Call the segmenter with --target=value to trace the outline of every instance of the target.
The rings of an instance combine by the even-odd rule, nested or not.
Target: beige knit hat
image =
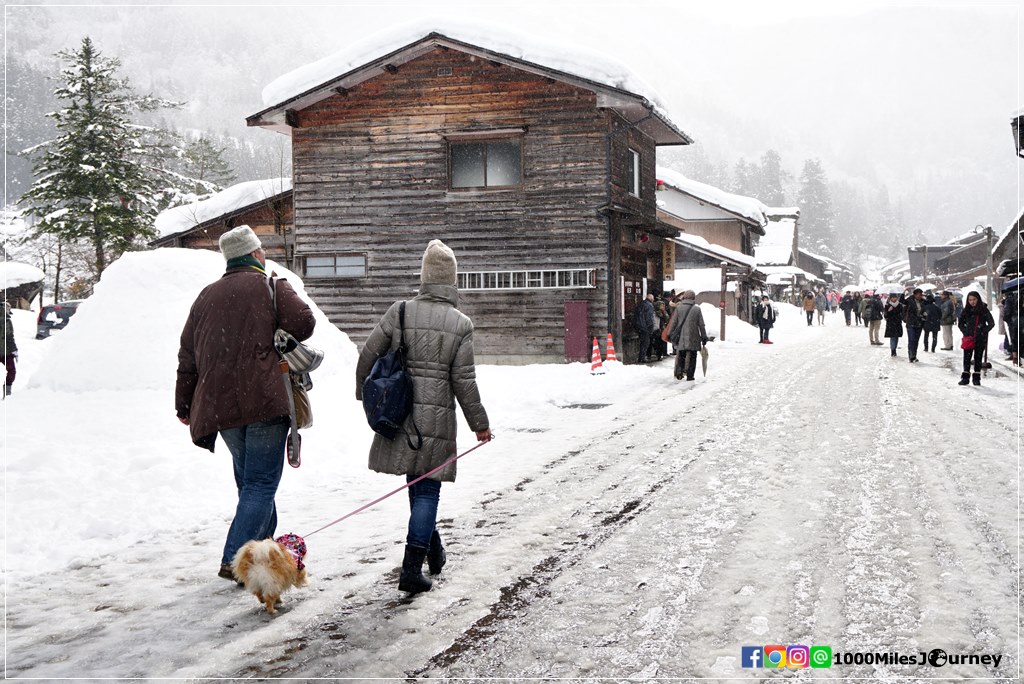
[[[223,234],[220,238],[219,243],[221,251],[225,259],[227,260],[246,255],[262,247],[260,240],[248,225],[242,225],[231,230]]]
[[[457,262],[453,251],[440,240],[435,239],[430,241],[423,255],[421,271],[421,284],[439,284],[457,286]]]

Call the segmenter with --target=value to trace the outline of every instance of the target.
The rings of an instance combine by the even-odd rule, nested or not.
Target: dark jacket
[[[276,328],[272,300],[266,276],[255,268],[230,268],[220,279],[202,290],[192,307],[180,338],[175,403],[177,416],[189,419],[190,434],[195,444],[212,451],[217,432],[290,414],[288,397],[278,365],[279,358],[273,346],[273,335]],[[312,311],[298,296],[286,280],[277,280],[278,325],[301,341],[312,336],[315,324]]]
[[[925,302],[923,310],[923,328],[927,331],[934,332],[938,332],[941,327],[942,311],[938,304],[932,300]]]
[[[653,332],[657,330],[656,318],[653,303],[645,298],[638,306],[634,313],[634,325],[637,331]]]
[[[476,381],[472,321],[455,307],[458,295],[455,286],[440,284],[423,284],[417,297],[406,303],[405,319],[406,367],[413,380],[414,405],[411,416],[424,440],[419,451],[409,448],[405,434],[399,434],[392,441],[376,433],[369,454],[369,468],[377,472],[401,475],[423,475],[456,455],[457,416],[455,412],[456,399],[471,430],[478,432],[489,428],[488,416],[482,404]],[[356,368],[356,398],[361,400],[363,383],[378,358],[399,345],[399,301],[391,306],[371,333],[360,353]],[[456,476],[456,462],[431,476],[434,480],[452,482]],[[407,418],[405,429],[416,440],[415,432]]]
[[[843,296],[842,300],[840,301],[839,308],[845,312],[854,310],[856,303],[852,295],[847,294]]]
[[[904,308],[903,316],[908,328],[923,328],[924,320],[924,308],[925,304],[923,298],[919,301],[913,296],[907,298],[901,297],[900,301]]]
[[[955,301],[952,297],[941,299],[939,305],[941,313],[941,325],[953,325],[957,323],[956,306]]]
[[[755,308],[754,317],[756,323],[761,327],[768,328],[772,328],[775,321],[775,313],[773,305],[769,302],[766,306],[763,302],[759,302]]]
[[[18,351],[15,339],[14,329],[11,317],[7,314],[4,318],[4,338],[5,342],[4,353],[5,356],[13,354]]]
[[[988,334],[995,326],[994,320],[990,310],[982,301],[975,307],[966,304],[958,320],[958,328],[964,336],[975,336],[975,347],[986,347]]]
[[[895,337],[902,337],[903,333],[903,305],[898,302],[894,305],[887,301],[884,305],[884,313],[885,327],[883,336],[888,338]]]
[[[883,305],[880,299],[873,296],[872,297],[866,298],[863,307],[862,318],[867,321],[878,321],[883,319]]]

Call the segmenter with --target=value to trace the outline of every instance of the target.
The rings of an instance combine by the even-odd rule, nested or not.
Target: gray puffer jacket
[[[469,426],[475,433],[489,428],[488,417],[482,404],[476,382],[473,343],[473,324],[468,317],[456,309],[457,289],[451,285],[428,284],[421,286],[421,294],[406,304],[405,322],[406,365],[414,384],[414,406],[411,416],[423,437],[422,449],[415,451],[408,446],[405,434],[399,434],[393,441],[376,434],[369,453],[369,468],[377,472],[400,475],[421,475],[440,465],[456,454],[457,421],[454,404],[457,399]],[[399,302],[391,306],[371,333],[360,353],[356,369],[356,398],[361,400],[363,382],[370,372],[376,359],[399,345]],[[443,482],[453,482],[457,474],[454,463],[430,477]],[[403,427],[416,442],[411,419],[407,419]]]
[[[677,349],[694,351],[699,350],[708,339],[701,309],[692,299],[683,299],[676,309],[669,324],[669,339]],[[688,314],[692,309],[692,314]]]

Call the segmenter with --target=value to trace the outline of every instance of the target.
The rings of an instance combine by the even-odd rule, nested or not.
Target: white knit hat
[[[457,262],[453,251],[440,240],[435,239],[429,243],[423,255],[421,271],[421,284],[439,284],[456,286]]]
[[[221,236],[219,241],[220,249],[225,259],[227,260],[246,255],[262,247],[262,245],[258,237],[248,225],[242,225],[231,230],[225,233]]]

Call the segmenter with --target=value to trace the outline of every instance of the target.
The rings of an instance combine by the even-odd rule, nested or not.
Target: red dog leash
[[[333,521],[314,531],[302,536],[305,538],[334,525],[371,507],[397,493],[413,485],[450,465],[459,459],[484,445],[488,443],[489,440],[480,443],[464,452],[453,457],[439,466],[381,497]],[[491,438],[493,441],[493,434]]]

